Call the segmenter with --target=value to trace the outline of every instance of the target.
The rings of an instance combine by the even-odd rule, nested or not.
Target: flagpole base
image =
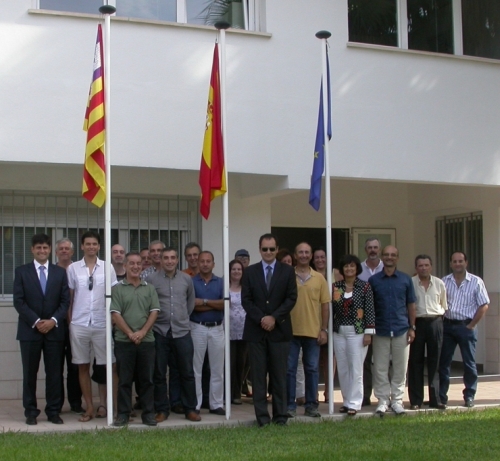
[[[111,5],[104,5],[100,7],[99,8],[99,12],[104,15],[110,15],[115,13],[117,8]]]
[[[327,39],[331,37],[331,33],[328,31],[324,30],[320,30],[314,35],[319,39]]]

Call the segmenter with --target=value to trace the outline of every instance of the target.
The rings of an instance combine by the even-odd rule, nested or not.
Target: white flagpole
[[[110,15],[116,12],[116,7],[109,5],[104,5],[99,8],[100,13],[105,16],[104,51],[104,74],[105,79],[104,83],[105,93],[105,146],[106,180],[105,219],[105,276],[106,308],[106,371],[107,393],[107,422],[110,427],[113,422],[113,383],[112,360],[111,319],[110,309],[111,299],[111,156],[110,133]]]
[[[223,269],[224,291],[224,321],[225,343],[225,392],[226,420],[230,419],[231,415],[231,382],[230,359],[230,348],[229,321],[230,317],[229,278],[229,224],[228,201],[229,190],[228,183],[228,158],[226,138],[226,93],[225,89],[226,75],[225,29],[229,28],[230,24],[224,21],[216,22],[215,26],[219,31],[220,57],[220,82],[221,104],[222,130],[224,157],[224,166],[226,186],[226,193],[222,196],[223,212]]]
[[[328,96],[327,59],[326,60],[327,46],[327,40],[331,35],[331,33],[323,30],[316,33],[316,37],[321,40],[322,79],[322,86],[324,134],[325,187],[325,208],[326,230],[327,281],[331,298],[332,296],[332,272],[333,268],[332,259],[332,240],[331,207],[330,177],[329,158],[328,119],[328,109],[329,105]],[[330,302],[329,309],[330,313],[329,317],[328,332],[328,383],[324,384],[328,386],[329,404],[328,411],[331,416],[334,411],[334,399],[333,384],[334,380],[333,371],[333,326],[332,305]]]

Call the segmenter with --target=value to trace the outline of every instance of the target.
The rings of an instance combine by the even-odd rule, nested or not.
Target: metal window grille
[[[0,194],[0,299],[10,298],[12,294],[14,271],[16,267],[32,260],[31,247],[31,237],[36,233],[45,233],[51,237],[53,249],[57,240],[64,237],[71,238],[75,248],[74,260],[81,259],[80,238],[85,231],[92,230],[99,232],[101,237],[101,247],[99,257],[103,258],[105,253],[104,228],[104,209],[99,209],[81,197],[33,195],[16,194]],[[150,241],[158,239],[178,250],[182,268],[183,248],[187,242],[195,241],[201,244],[201,222],[198,210],[200,205],[197,199],[177,197],[155,198],[138,198],[116,197],[111,200],[111,246],[119,242],[128,251],[137,251],[148,246]],[[53,259],[55,263],[55,256],[53,251]]]
[[[463,252],[467,255],[468,261],[468,271],[480,277],[483,277],[483,233],[482,212],[475,212],[467,214],[440,217],[436,219],[436,252],[437,256],[436,267],[437,271],[436,275],[442,277],[450,272],[449,264],[451,255],[457,251]]]

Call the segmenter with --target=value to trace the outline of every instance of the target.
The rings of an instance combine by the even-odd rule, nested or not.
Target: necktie
[[[43,294],[45,295],[47,279],[46,280],[45,268],[46,270],[45,266],[41,266],[39,267],[40,275],[40,283],[42,290]]]
[[[267,273],[266,274],[266,285],[268,290],[269,290],[271,282],[272,274],[272,266],[270,265],[268,265],[266,269]]]

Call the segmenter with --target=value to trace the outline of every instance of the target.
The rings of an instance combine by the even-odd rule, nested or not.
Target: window
[[[212,25],[221,20],[228,21],[233,28],[253,30],[260,30],[260,13],[264,9],[260,7],[262,0],[109,0],[117,8],[116,15],[122,17],[205,25]],[[39,9],[95,14],[99,14],[99,7],[103,4],[102,0],[39,0]]]
[[[462,0],[463,47],[464,55],[475,56],[489,58],[500,59],[500,2],[497,0]]]
[[[408,30],[408,48],[416,50],[428,51],[452,54],[454,50],[453,43],[453,29],[452,6],[452,0],[407,0]]]
[[[45,233],[50,236],[54,247],[57,240],[64,237],[70,238],[75,246],[74,261],[82,258],[79,242],[81,235],[88,229],[96,231],[101,235],[101,248],[99,257],[104,258],[105,251],[104,232],[104,209],[99,209],[80,197],[9,195],[0,195],[0,299],[12,296],[14,270],[18,266],[32,260],[31,247],[31,237],[36,233]],[[192,240],[201,243],[201,228],[198,200],[178,198],[157,199],[145,198],[112,198],[111,244],[120,243],[128,250],[138,250],[148,246],[150,241],[158,239],[179,250],[181,268],[183,263],[183,246]]]
[[[349,41],[398,47],[405,49],[491,58],[500,60],[500,1],[496,0],[348,0]]]
[[[397,0],[348,0],[348,9],[349,41],[356,42],[393,46],[398,46],[397,9]]]
[[[480,277],[483,277],[483,237],[482,212],[475,212],[464,215],[459,215],[439,217],[436,221],[436,253],[437,257],[436,266],[436,275],[442,277],[450,272],[449,262],[452,254],[458,250],[466,253],[468,260],[468,271]]]

